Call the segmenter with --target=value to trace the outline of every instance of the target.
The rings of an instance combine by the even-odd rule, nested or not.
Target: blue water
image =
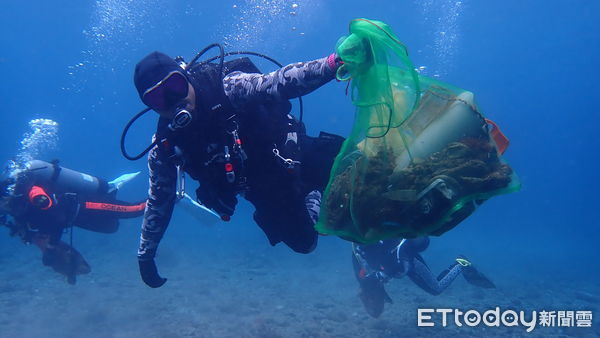
[[[481,330],[428,331],[416,328],[415,314],[419,302],[451,307],[466,304],[489,309],[502,304],[518,309],[590,310],[600,311],[600,259],[598,208],[600,185],[597,135],[600,45],[600,1],[478,1],[470,0],[380,1],[260,0],[204,2],[147,0],[37,1],[4,1],[0,13],[0,103],[0,157],[3,161],[15,157],[30,120],[43,117],[59,122],[58,146],[39,155],[44,160],[59,158],[64,166],[108,178],[147,168],[145,161],[129,162],[120,155],[118,142],[123,125],[142,107],[132,82],[133,68],[139,59],[155,49],[190,60],[195,53],[211,42],[225,42],[228,50],[248,49],[267,54],[284,63],[316,59],[332,52],[338,38],[346,34],[349,21],[359,16],[387,22],[408,47],[413,62],[424,74],[473,92],[483,114],[497,122],[512,142],[505,156],[524,184],[520,192],[491,199],[461,225],[434,241],[425,256],[435,272],[443,269],[458,253],[466,254],[495,281],[503,293],[484,294],[460,293],[470,287],[461,280],[445,294],[430,298],[407,280],[391,281],[390,294],[396,301],[379,320],[367,318],[356,295],[357,286],[351,273],[349,245],[337,238],[322,238],[318,250],[307,257],[295,254],[282,245],[272,248],[251,218],[251,207],[243,203],[230,223],[205,228],[185,214],[176,214],[161,246],[158,263],[169,281],[161,290],[149,290],[138,277],[135,257],[141,220],[123,222],[120,232],[106,236],[77,230],[75,244],[92,265],[93,273],[80,277],[77,286],[69,286],[55,273],[41,265],[37,248],[25,246],[0,228],[0,335],[74,337],[211,336],[348,336],[483,335]],[[331,82],[305,98],[305,121],[310,134],[321,130],[348,135],[355,111],[342,83]],[[157,118],[148,116],[135,125],[128,140],[131,153],[149,143]],[[592,328],[548,329],[537,334],[562,334],[568,336],[597,336],[600,324],[595,317]],[[131,200],[144,198],[148,183],[139,178],[124,189],[120,197]],[[492,328],[484,335],[525,335],[521,329],[514,331]],[[273,65],[258,63],[264,72],[273,70]]]

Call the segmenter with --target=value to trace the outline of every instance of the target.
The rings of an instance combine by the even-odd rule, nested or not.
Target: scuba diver
[[[322,131],[318,137],[307,136],[303,122],[290,114],[291,106],[289,99],[298,98],[315,90],[335,78],[336,71],[342,62],[335,54],[313,61],[290,64],[265,75],[246,57],[225,62],[223,48],[218,44],[212,44],[202,51],[187,65],[181,57],[174,59],[161,52],[153,52],[142,59],[135,67],[134,82],[141,101],[148,107],[131,120],[125,129],[121,141],[123,156],[133,160],[145,155],[129,156],[124,149],[123,137],[135,119],[151,109],[160,115],[153,143],[147,148],[150,179],[148,203],[143,222],[138,257],[141,278],[149,286],[155,288],[162,286],[167,280],[159,275],[154,260],[157,248],[169,223],[175,202],[182,194],[182,176],[184,171],[201,184],[196,192],[198,202],[215,211],[226,222],[234,213],[238,195],[243,197],[255,207],[253,218],[266,235],[271,245],[283,242],[297,253],[310,253],[316,247],[318,235],[314,228],[319,211],[321,194],[328,181],[331,166],[345,138]],[[201,62],[195,62],[202,54],[214,47],[220,48],[219,62],[213,62],[217,57]],[[268,57],[256,53],[235,52],[226,54],[249,54],[261,56],[278,63]]]
[[[140,173],[126,174],[110,182],[96,177],[59,166],[56,162],[50,163],[38,160],[34,160],[27,163],[24,170],[15,170],[10,173],[6,173],[0,183],[0,224],[8,226],[11,236],[19,236],[25,244],[34,244],[39,247],[43,254],[42,259],[43,264],[66,276],[68,284],[75,284],[77,275],[90,273],[91,269],[80,253],[72,246],[74,226],[99,233],[115,233],[119,226],[119,219],[137,217],[143,214],[146,202],[130,203],[117,200],[116,195],[120,187]],[[64,232],[70,233],[70,244],[60,240]]]
[[[461,273],[465,278],[465,280],[471,284],[484,288],[495,288],[495,284],[475,268],[469,259],[463,256],[458,256],[453,264],[443,271],[436,277],[429,268],[420,253],[429,246],[429,236],[411,239],[397,239],[383,240],[373,244],[366,245],[353,243],[352,252],[353,256],[352,260],[355,275],[360,287],[359,296],[368,314],[377,319],[384,311],[384,302],[393,303],[383,285],[393,278],[400,278],[407,276],[418,286],[425,291],[433,295],[440,295]]]

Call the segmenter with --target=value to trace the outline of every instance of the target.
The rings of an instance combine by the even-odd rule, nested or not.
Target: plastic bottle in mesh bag
[[[357,18],[350,23],[350,35],[338,43],[337,52],[345,63],[338,71],[338,80],[352,80],[352,101],[357,108],[353,129],[336,158],[324,196],[319,223],[315,227],[321,233],[336,235],[355,242],[370,243],[383,239],[399,237],[410,238],[427,235],[440,235],[454,227],[471,214],[477,206],[493,196],[518,190],[520,184],[514,172],[500,156],[508,143],[498,129],[482,116],[474,101],[472,93],[419,75],[415,71],[404,46],[385,23]]]

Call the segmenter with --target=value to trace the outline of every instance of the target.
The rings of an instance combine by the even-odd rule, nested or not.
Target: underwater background
[[[500,125],[512,143],[505,156],[522,181],[522,191],[490,199],[458,227],[433,240],[424,255],[435,274],[448,266],[458,254],[466,255],[498,285],[494,291],[476,289],[460,278],[441,296],[430,296],[407,279],[393,280],[386,286],[393,301],[378,320],[368,317],[357,295],[358,287],[352,272],[349,243],[334,237],[321,237],[317,250],[309,255],[296,254],[282,244],[272,247],[251,217],[252,207],[243,201],[231,221],[208,227],[177,209],[156,257],[161,273],[170,280],[160,289],[148,289],[139,278],[136,256],[141,219],[123,220],[117,234],[107,235],[74,229],[74,245],[92,266],[91,274],[80,276],[75,286],[67,285],[62,276],[43,266],[39,250],[8,236],[8,229],[0,228],[0,337],[427,337],[467,336],[600,337],[600,256],[598,107],[600,44],[600,2],[579,0],[482,1],[466,0],[324,1],[320,0],[172,1],[147,0],[37,1],[3,1],[0,16],[0,103],[0,156],[5,162],[25,152],[44,160],[59,159],[65,167],[110,179],[127,172],[147,172],[145,160],[129,162],[120,155],[119,140],[124,124],[143,107],[132,84],[134,64],[151,51],[160,50],[172,56],[182,55],[188,61],[209,43],[223,42],[227,50],[250,50],[266,54],[285,64],[319,58],[332,53],[339,37],[347,34],[350,19],[361,17],[386,21],[408,48],[412,61],[422,74],[473,92],[482,113]],[[591,328],[564,327],[539,328],[528,334],[523,327],[417,327],[417,308],[489,309],[497,307],[518,310],[592,310],[594,317]],[[355,110],[345,92],[345,83],[331,82],[304,98],[304,120],[311,135],[322,130],[347,136],[352,125]],[[135,124],[126,140],[132,154],[150,144],[157,117],[150,113]],[[132,201],[146,198],[147,178],[138,178],[123,188],[119,198]],[[40,117],[58,122],[58,131],[43,129],[34,146],[21,143],[35,134],[27,123]],[[255,59],[263,73],[275,69],[273,65]],[[189,181],[188,194],[196,184]]]

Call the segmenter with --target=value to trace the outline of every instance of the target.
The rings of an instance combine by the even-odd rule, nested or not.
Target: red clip
[[[242,143],[241,139],[237,138],[239,139],[236,139],[236,144],[241,145]]]
[[[231,163],[227,163],[226,162],[225,167],[226,172],[232,172],[233,170],[233,165]]]
[[[221,215],[221,219],[226,222],[230,221],[231,217],[228,215]]]
[[[510,141],[500,129],[496,123],[491,120],[487,119],[485,119],[486,123],[490,124],[492,127],[490,134],[496,145],[500,154],[504,154],[510,143]]]

